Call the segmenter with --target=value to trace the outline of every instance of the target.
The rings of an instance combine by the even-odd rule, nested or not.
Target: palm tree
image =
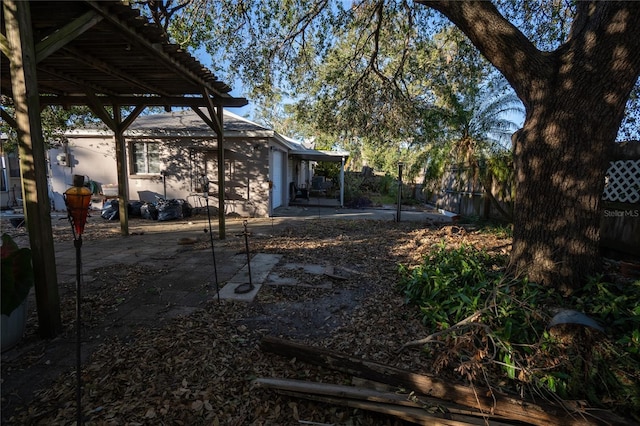
[[[445,116],[446,129],[444,130],[446,142],[441,148],[449,164],[456,164],[471,172],[466,178],[481,183],[487,195],[498,211],[506,218],[510,220],[512,215],[501,206],[493,193],[492,183],[496,178],[509,180],[513,179],[510,136],[520,127],[515,121],[523,116],[524,109],[520,101],[508,87],[504,79],[495,79],[479,87],[468,86],[464,92],[455,92],[447,87],[441,89],[441,107]],[[512,171],[505,174],[503,170]]]

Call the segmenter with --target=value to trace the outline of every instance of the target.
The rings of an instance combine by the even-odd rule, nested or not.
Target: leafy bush
[[[614,407],[632,412],[640,410],[640,306],[640,281],[626,286],[607,283],[595,278],[572,296],[563,298],[552,289],[521,279],[508,278],[505,274],[506,256],[495,256],[468,246],[448,250],[441,244],[415,269],[400,265],[400,286],[407,300],[420,308],[423,323],[432,334],[421,342],[437,341],[436,351],[425,345],[425,352],[434,359],[430,361],[436,370],[451,367],[469,379],[492,377],[500,382],[510,379],[513,386],[522,392],[527,386],[531,392],[549,391],[564,398],[585,399],[596,405]],[[550,320],[559,307],[583,312],[606,327],[606,336],[599,331],[584,326],[564,325],[547,329]]]
[[[541,336],[540,328],[544,328],[544,321],[548,318],[536,310],[536,306],[541,303],[547,303],[551,296],[548,290],[538,285],[524,281],[505,280],[503,271],[507,261],[507,256],[492,256],[483,251],[464,245],[456,249],[448,250],[441,244],[422,264],[410,271],[401,265],[402,278],[401,283],[408,301],[418,305],[423,315],[423,323],[430,329],[438,331],[444,330],[475,314],[484,321],[489,321],[495,335],[506,341],[516,338],[523,343],[533,343]],[[535,322],[534,328],[529,327]]]
[[[363,198],[363,192],[361,187],[365,179],[362,175],[355,173],[346,173],[345,177],[344,198],[347,203],[353,200]]]
[[[465,246],[449,251],[442,245],[437,250],[425,260],[423,264],[409,271],[401,265],[401,272],[404,277],[402,284],[406,296],[409,301],[417,304],[423,313],[423,321],[427,327],[439,330],[445,329],[458,322],[478,310],[486,295],[487,290],[498,276],[494,268],[495,262],[487,253]]]

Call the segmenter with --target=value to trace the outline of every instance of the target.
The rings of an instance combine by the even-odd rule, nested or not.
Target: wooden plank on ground
[[[273,337],[267,336],[261,340],[261,349],[265,351],[343,372],[355,376],[407,389],[422,394],[480,410],[486,413],[530,424],[544,426],[551,424],[577,425],[599,424],[593,417],[586,418],[582,413],[570,413],[562,407],[549,404],[536,404],[494,392],[446,382],[436,378],[365,360],[321,348],[309,346]]]
[[[387,414],[420,424],[461,424],[503,426],[509,426],[514,425],[499,421],[505,419],[492,419],[476,410],[472,410],[465,407],[456,407],[443,401],[432,399],[428,401],[421,399],[414,401],[407,399],[408,395],[377,391],[372,389],[360,388],[352,386],[321,383],[290,379],[268,378],[257,378],[254,383],[262,387],[273,389],[283,394],[356,408],[360,408]]]

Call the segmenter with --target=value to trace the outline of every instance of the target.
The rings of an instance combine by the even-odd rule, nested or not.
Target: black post
[[[202,186],[203,191],[203,195],[206,201],[206,206],[208,221],[208,231],[210,238],[212,257],[214,269],[214,276],[217,294],[218,303],[220,303],[220,292],[218,280],[217,269],[214,246],[210,212],[208,199],[209,191],[209,180],[205,174],[203,174],[200,179]],[[207,232],[207,229],[204,231]]]
[[[81,260],[82,235],[84,229],[90,204],[91,191],[84,186],[84,176],[80,175],[73,175],[73,186],[67,190],[64,194],[65,203],[67,207],[68,218],[71,225],[76,255],[76,329],[77,333],[76,340],[76,365],[77,387],[76,393],[77,405],[77,426],[83,425],[81,400],[82,394],[82,378],[81,374],[82,364],[81,352],[82,336],[81,309],[82,258]]]
[[[166,178],[167,174],[166,170],[162,170],[161,173],[163,181],[163,195],[165,201],[167,199],[166,188]]]
[[[218,279],[216,261],[215,254],[212,229],[210,212],[209,207],[208,198],[205,194],[206,203],[206,207],[208,219],[208,231],[210,238],[212,257],[214,269],[214,276],[217,294],[218,304],[220,301],[220,299]]]
[[[247,255],[247,263],[249,278],[249,286],[250,290],[254,288],[254,287],[252,283],[252,278],[250,262],[250,254],[248,242],[247,220],[244,220],[243,223],[244,230],[245,248]]]
[[[401,222],[401,214],[402,192],[402,179],[403,163],[399,161],[398,166],[398,177],[397,210],[397,214],[396,216],[397,222]]]
[[[80,235],[74,240],[74,244],[76,251],[76,326],[77,330],[76,351],[76,365],[77,387],[76,393],[77,405],[77,425],[83,425],[82,418],[81,399],[82,395],[81,358],[81,336],[82,332],[81,323],[81,279],[82,267],[81,254],[82,238]]]

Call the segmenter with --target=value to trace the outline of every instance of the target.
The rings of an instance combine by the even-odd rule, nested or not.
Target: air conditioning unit
[[[64,153],[59,153],[56,157],[56,158],[58,165],[63,166],[68,166],[68,154]]]

